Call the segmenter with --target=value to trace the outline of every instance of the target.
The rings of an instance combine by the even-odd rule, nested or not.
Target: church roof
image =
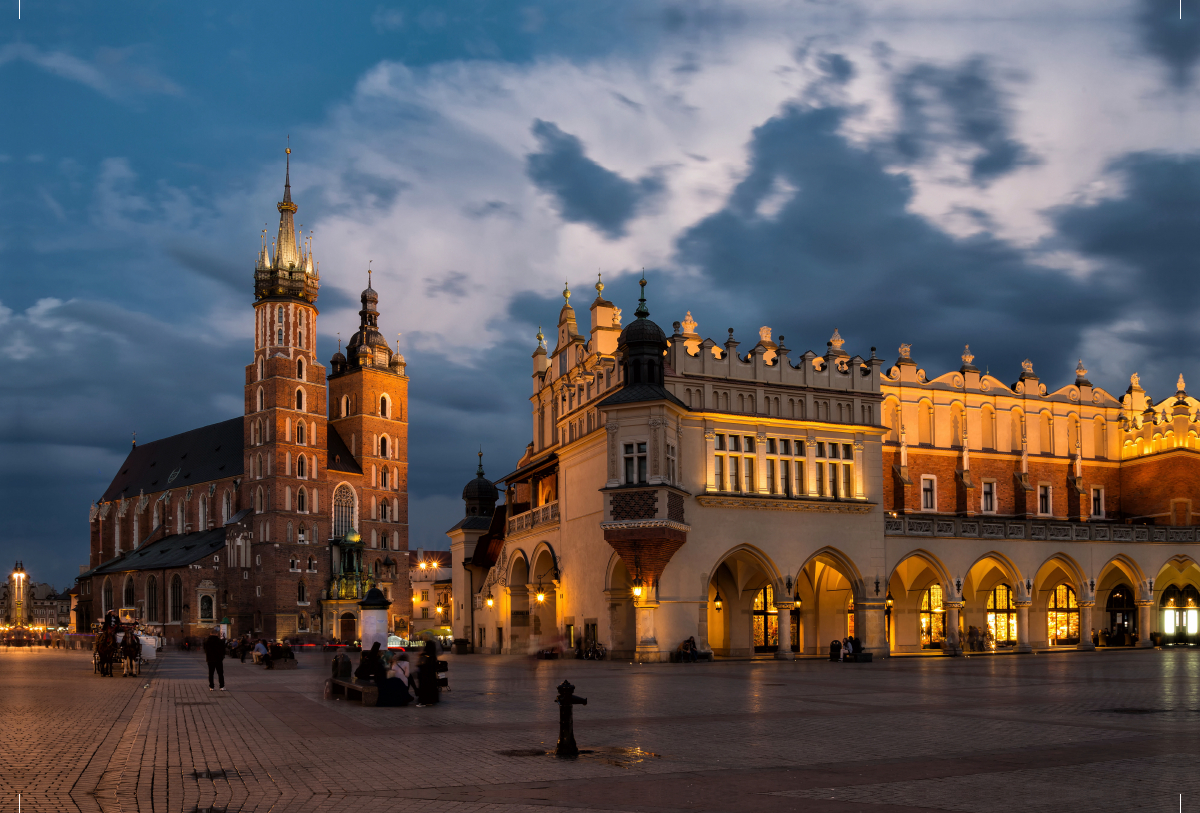
[[[135,570],[154,570],[168,568],[184,567],[198,560],[220,552],[226,545],[226,525],[207,530],[183,534],[174,534],[127,552],[83,574],[78,578]],[[252,509],[244,509],[231,517],[228,525],[236,524],[250,514]]]
[[[243,420],[241,416],[133,447],[120,469],[100,499],[104,502],[138,496],[140,492],[152,493],[187,486],[242,474],[244,438]]]
[[[362,474],[362,470],[345,442],[331,423],[327,427],[327,469],[347,473]]]

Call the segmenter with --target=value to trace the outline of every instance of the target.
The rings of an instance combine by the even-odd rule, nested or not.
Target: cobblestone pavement
[[[201,655],[169,651],[139,679],[93,676],[89,653],[0,650],[0,813],[14,810],[20,792],[23,811],[345,811],[365,806],[390,811],[813,811],[953,810],[974,813],[1121,810],[1176,811],[1200,811],[1200,650],[1116,652],[940,659],[908,658],[858,665],[820,661],[653,665],[579,661],[538,662],[490,656],[449,656],[452,690],[436,708],[374,709],[322,697],[328,655],[305,654],[296,671],[273,671],[227,660],[228,693],[208,692]],[[556,685],[567,677],[590,704],[576,707],[576,737],[587,753],[572,762],[547,756],[557,737]]]

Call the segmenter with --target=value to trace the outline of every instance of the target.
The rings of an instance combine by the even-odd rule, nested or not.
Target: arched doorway
[[[527,585],[531,579],[528,564],[524,554],[519,550],[513,558],[509,571],[508,584],[510,615],[507,652],[512,654],[525,653],[528,648],[531,631],[529,597]]]
[[[1071,587],[1065,584],[1058,584],[1051,593],[1048,606],[1048,641],[1051,646],[1077,645],[1080,640],[1080,617],[1076,593]]]
[[[339,639],[344,642],[349,642],[357,640],[357,622],[354,614],[348,612],[341,615],[339,623]]]
[[[941,649],[946,636],[946,613],[944,603],[943,591],[940,584],[935,583],[929,586],[922,594],[919,626],[920,643],[921,649]]]
[[[709,581],[707,608],[707,630],[708,644],[716,655],[724,657],[745,657],[760,653],[777,651],[779,643],[778,611],[775,605],[775,569],[760,552],[747,546],[740,546],[725,556],[713,570]],[[679,644],[673,641],[668,644],[673,648]]]
[[[1200,638],[1200,593],[1195,586],[1189,584],[1184,586],[1172,585],[1163,590],[1160,600],[1160,605],[1164,643],[1176,645],[1195,644]]]
[[[542,546],[541,551],[535,551],[533,567],[530,574],[532,587],[530,603],[530,629],[532,640],[537,641],[538,649],[547,646],[558,637],[557,597],[557,584],[559,576],[555,558],[548,546]]]
[[[757,592],[754,598],[752,606],[752,644],[756,653],[774,652],[778,650],[779,642],[779,615],[774,603],[774,587],[768,584]]]
[[[1107,640],[1100,642],[1110,646],[1132,646],[1137,629],[1137,610],[1132,588],[1123,583],[1113,588],[1106,603],[1106,611],[1108,615],[1107,635],[1103,636]]]

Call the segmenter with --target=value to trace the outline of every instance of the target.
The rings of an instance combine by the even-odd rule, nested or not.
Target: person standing
[[[418,662],[418,668],[417,707],[423,707],[433,705],[439,701],[439,690],[437,674],[437,652],[433,641],[427,640],[423,651]]]
[[[219,679],[219,685],[220,691],[225,691],[223,668],[223,662],[226,652],[226,646],[219,636],[220,627],[214,627],[209,637],[204,641],[203,648],[208,668],[208,679],[210,692],[214,690],[213,676],[215,671]]]

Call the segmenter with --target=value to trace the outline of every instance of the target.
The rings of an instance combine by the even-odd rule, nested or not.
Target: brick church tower
[[[255,270],[255,337],[253,361],[246,368],[244,437],[246,486],[241,491],[247,503],[239,507],[254,509],[252,543],[232,547],[233,566],[249,570],[240,586],[240,607],[255,606],[253,629],[272,631],[277,638],[308,628],[306,608],[316,609],[328,557],[315,556],[311,546],[322,541],[321,516],[327,516],[330,496],[320,487],[327,461],[325,368],[316,360],[318,275],[310,245],[298,243],[294,222],[297,207],[290,197],[290,149],[283,198],[277,205],[280,221],[273,259],[264,243]]]
[[[360,327],[349,341],[344,356],[340,350],[331,360],[330,393],[331,423],[363,471],[361,504],[355,507],[364,550],[408,551],[407,450],[407,379],[403,355],[391,350],[379,330],[378,294],[371,288],[369,275],[368,286],[361,294]],[[407,570],[407,563],[393,559],[401,570]]]

